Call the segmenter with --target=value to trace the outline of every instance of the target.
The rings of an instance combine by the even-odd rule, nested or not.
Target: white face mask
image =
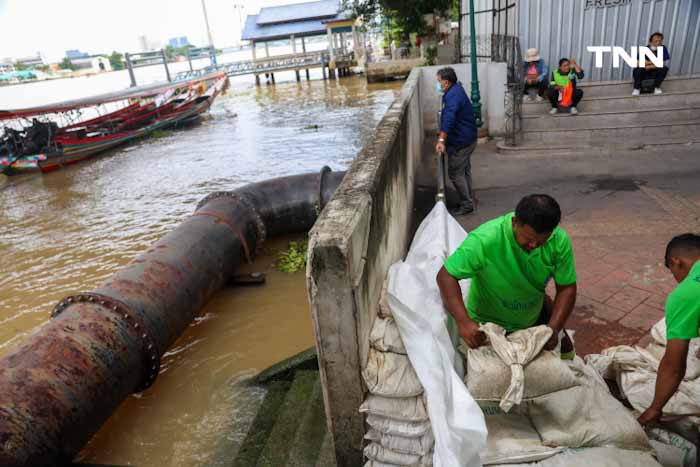
[[[651,45],[649,47],[650,50],[655,51],[657,50],[657,46]]]

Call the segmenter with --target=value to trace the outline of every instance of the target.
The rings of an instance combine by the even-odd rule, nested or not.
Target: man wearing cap
[[[548,71],[547,67],[541,57],[537,48],[529,48],[525,55],[524,67],[525,81],[524,95],[529,97],[529,90],[533,88],[537,89],[537,97],[534,99],[538,102],[544,101],[544,96],[548,83],[547,79]],[[530,101],[533,99],[527,97]]]

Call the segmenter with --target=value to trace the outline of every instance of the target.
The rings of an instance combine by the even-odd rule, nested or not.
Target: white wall
[[[505,132],[505,107],[504,102],[506,87],[506,63],[478,63],[478,76],[482,110],[482,119],[491,136],[502,136]],[[426,131],[437,132],[437,113],[440,109],[441,103],[441,98],[435,86],[437,70],[444,67],[444,65],[421,67],[420,88],[421,106],[423,118],[423,125]],[[471,99],[471,64],[452,64],[460,81],[463,85],[467,94]]]

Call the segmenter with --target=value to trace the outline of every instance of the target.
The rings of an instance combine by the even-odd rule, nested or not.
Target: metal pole
[[[470,37],[471,59],[472,78],[471,87],[471,99],[476,121],[476,125],[479,129],[483,124],[481,116],[481,107],[479,86],[477,61],[476,38],[475,18],[474,5],[474,0],[469,0],[470,12],[470,29],[471,33]]]
[[[190,72],[191,71],[193,71],[193,67],[191,53],[191,49],[188,49],[187,54],[189,65]]]
[[[207,33],[209,44],[207,44],[211,46],[213,45],[213,41],[209,23],[205,0],[201,0],[204,17]]]
[[[133,65],[131,61],[131,58],[129,53],[125,53],[125,59],[130,78],[131,84],[130,86],[133,87],[137,86],[137,85],[133,69]]]
[[[166,75],[168,82],[172,81],[167,62],[167,57],[164,50],[165,49],[161,49],[161,55],[166,73]]]
[[[438,162],[437,167],[438,171],[437,190],[436,198],[435,199],[436,203],[440,201],[445,201],[445,152],[438,153]]]

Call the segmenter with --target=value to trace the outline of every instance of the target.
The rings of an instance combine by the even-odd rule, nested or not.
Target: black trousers
[[[544,97],[544,95],[547,89],[548,84],[546,80],[541,80],[543,81],[539,81],[535,84],[531,84],[526,82],[524,88],[524,95],[527,95],[530,88],[531,89],[535,88],[537,89],[537,93],[540,97]]]
[[[656,68],[651,70],[647,70],[644,68],[635,68],[633,71],[634,85],[634,89],[641,89],[642,85],[642,81],[650,79],[654,79],[654,87],[659,89],[668,72],[668,67],[665,66],[661,68]]]
[[[547,96],[553,108],[558,108],[558,102],[559,91],[555,88],[547,88]],[[577,89],[579,88],[574,88],[572,99],[572,107],[576,107],[582,98],[584,93],[583,94],[583,90]]]

